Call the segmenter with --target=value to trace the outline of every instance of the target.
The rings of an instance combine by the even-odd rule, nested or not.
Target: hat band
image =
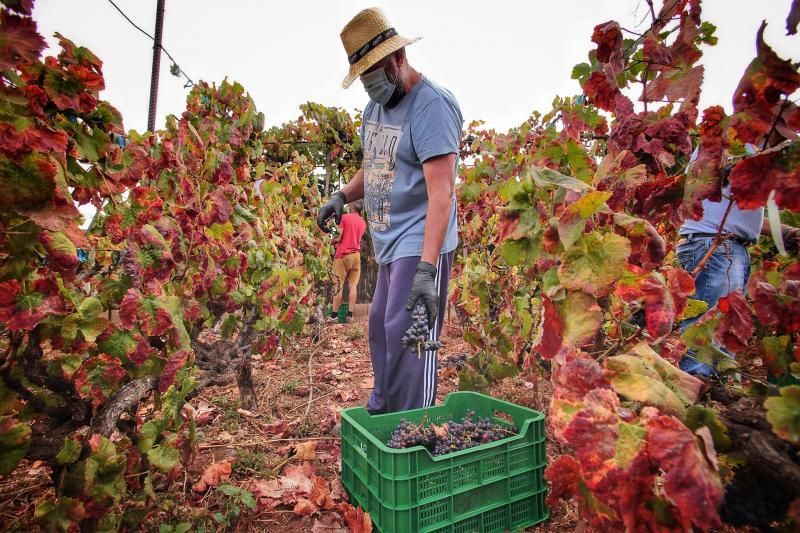
[[[348,57],[349,64],[352,65],[356,63],[372,50],[387,39],[397,35],[397,32],[392,26],[379,34],[370,40],[359,49]]]

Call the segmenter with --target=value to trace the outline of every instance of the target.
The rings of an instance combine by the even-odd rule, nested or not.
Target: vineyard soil
[[[355,321],[347,324],[327,323],[318,343],[313,343],[310,336],[299,337],[280,360],[266,360],[256,355],[253,362],[253,376],[258,397],[258,410],[249,412],[239,407],[238,392],[234,386],[206,388],[190,402],[201,419],[209,417],[209,422],[200,428],[198,459],[169,487],[163,487],[178,506],[209,515],[222,510],[221,495],[213,489],[201,493],[192,489],[211,464],[231,463],[231,484],[249,488],[257,495],[256,482],[279,477],[286,467],[298,464],[291,446],[312,442],[316,444],[311,461],[320,476],[337,487],[339,474],[339,443],[335,435],[336,414],[339,409],[365,403],[372,386],[372,375],[367,342],[366,316],[357,312]],[[31,522],[36,501],[51,494],[48,467],[25,460],[0,486],[0,529],[7,530]],[[292,505],[281,505],[273,510],[242,515],[235,529],[239,531],[271,531],[304,532],[331,520],[342,522],[337,511],[325,511],[309,516],[296,515]],[[550,397],[550,384],[544,377],[532,375],[499,380],[489,391],[493,396],[545,411]],[[573,505],[562,502],[551,510],[551,519],[535,531],[562,531],[574,529],[579,521]],[[449,322],[443,333],[442,360],[464,353],[468,348],[457,325]],[[444,366],[440,371],[439,402],[448,393],[458,389],[458,377],[455,368]],[[548,455],[562,454],[554,441],[548,440]],[[288,430],[268,429],[285,423]]]
[[[288,466],[299,464],[291,447],[312,442],[316,444],[311,461],[320,476],[337,488],[340,471],[340,449],[336,434],[338,409],[364,404],[372,388],[372,375],[368,352],[366,314],[359,308],[353,322],[345,324],[327,323],[317,344],[308,336],[299,337],[280,361],[254,358],[252,371],[260,408],[252,413],[239,408],[238,392],[234,386],[208,388],[190,402],[201,418],[210,417],[199,438],[199,457],[171,487],[165,487],[177,506],[195,510],[199,514],[213,515],[222,508],[221,496],[212,489],[201,494],[192,488],[211,464],[231,463],[230,483],[255,490],[258,481],[278,478]],[[22,527],[31,522],[36,501],[53,495],[49,468],[41,462],[23,461],[14,473],[0,482],[0,527],[4,530]],[[281,505],[273,510],[243,515],[235,527],[236,531],[300,533],[311,531],[337,531],[326,524],[344,524],[338,511],[322,511],[312,516],[299,516],[290,505]],[[551,396],[551,383],[542,376],[533,373],[499,380],[488,390],[492,396],[546,412]],[[453,321],[446,324],[442,337],[439,402],[449,393],[458,390],[457,370],[449,363],[470,350],[463,340],[461,328]],[[527,531],[540,532],[574,531],[580,522],[575,503],[562,500],[550,510],[550,520]],[[547,431],[547,453],[549,460],[567,451]],[[756,531],[750,528],[737,529],[726,525],[721,531]],[[269,428],[284,424],[286,433]]]

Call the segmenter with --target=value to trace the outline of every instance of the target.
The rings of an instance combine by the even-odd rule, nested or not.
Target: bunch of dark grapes
[[[411,424],[402,418],[394,431],[393,431],[389,440],[387,446],[398,449],[421,445],[427,448],[431,448],[436,436],[431,426],[417,425]]]
[[[499,440],[517,434],[516,429],[494,423],[489,418],[481,417],[475,418],[475,411],[468,411],[460,422],[449,421],[438,427],[439,433],[424,421],[418,425],[411,424],[404,420],[400,421],[386,445],[392,448],[404,448],[420,445],[424,446],[435,456],[442,455]]]
[[[428,338],[430,331],[430,327],[426,308],[423,304],[418,302],[411,312],[412,324],[402,339],[402,344],[404,348],[416,347],[419,357],[422,351],[437,351],[441,346],[441,342],[437,340],[433,341]]]

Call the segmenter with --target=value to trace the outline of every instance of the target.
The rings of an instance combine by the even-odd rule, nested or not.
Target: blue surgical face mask
[[[380,105],[386,105],[398,88],[396,84],[389,80],[384,68],[380,68],[368,73],[361,75],[360,78],[371,100]]]

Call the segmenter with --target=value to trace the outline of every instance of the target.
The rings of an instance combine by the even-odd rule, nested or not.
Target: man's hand
[[[417,267],[406,307],[406,311],[411,311],[416,306],[417,301],[421,299],[426,308],[428,316],[428,323],[432,329],[438,313],[439,300],[439,296],[435,286],[435,281],[437,270],[435,266],[422,260]]]
[[[800,228],[790,227],[784,226],[782,232],[782,236],[786,250],[796,252],[800,249]]]
[[[317,223],[319,227],[323,232],[330,233],[333,229],[328,228],[326,224],[329,219],[333,216],[337,225],[341,223],[341,219],[343,214],[343,210],[346,200],[345,194],[341,191],[336,191],[320,209],[317,218]]]

